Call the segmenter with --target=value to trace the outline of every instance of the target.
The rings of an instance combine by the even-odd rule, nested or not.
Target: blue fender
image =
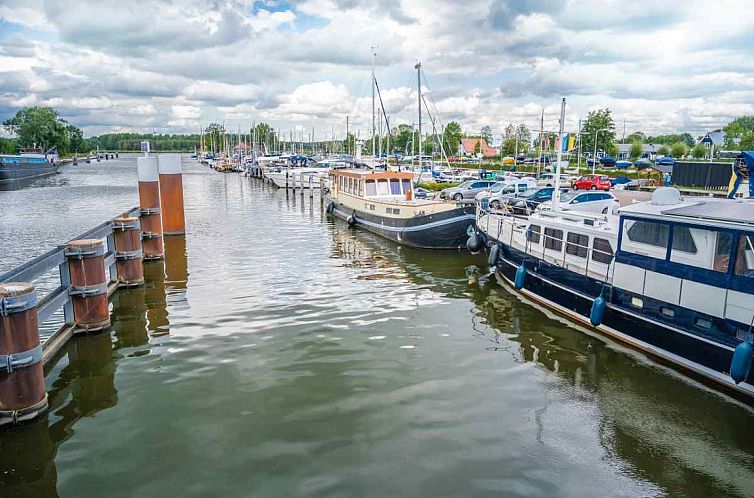
[[[737,384],[745,380],[749,375],[754,357],[754,345],[747,339],[736,347],[732,359],[730,369],[730,374],[735,383]]]
[[[527,270],[523,262],[517,269],[514,282],[514,286],[516,290],[520,290],[524,287]]]
[[[601,295],[594,299],[591,309],[589,318],[592,325],[596,327],[602,323],[603,318],[606,307],[606,301],[602,295]]]

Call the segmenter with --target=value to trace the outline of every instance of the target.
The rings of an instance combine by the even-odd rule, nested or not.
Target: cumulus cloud
[[[547,126],[555,126],[559,97],[569,97],[567,124],[572,126],[592,108],[611,107],[617,121],[626,120],[628,127],[655,133],[679,130],[695,133],[720,126],[737,115],[754,113],[754,67],[749,63],[754,26],[750,0],[729,0],[712,8],[703,0],[567,0],[555,3],[544,0],[467,0],[462,4],[445,0],[303,0],[254,2],[250,0],[86,0],[64,3],[54,0],[4,0],[0,2],[0,120],[24,105],[53,105],[66,117],[89,133],[127,129],[194,132],[202,122],[223,121],[232,128],[263,119],[280,129],[317,129],[324,139],[334,127],[342,133],[347,115],[354,130],[366,134],[371,125],[370,71],[373,60],[370,46],[377,45],[376,68],[385,107],[392,125],[415,122],[417,96],[414,63],[421,59],[428,77],[426,93],[436,107],[438,123],[457,119],[467,131],[488,125],[499,131],[507,122],[523,122],[538,127],[543,108]]]

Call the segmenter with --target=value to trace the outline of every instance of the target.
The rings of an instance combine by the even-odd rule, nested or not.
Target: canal
[[[117,292],[111,302],[112,332],[73,339],[46,373],[51,412],[32,423],[0,431],[0,496],[329,496],[753,496],[754,488],[754,411],[616,344],[590,335],[519,299],[487,276],[485,258],[460,253],[410,250],[325,217],[318,197],[292,195],[236,174],[220,174],[184,158],[187,236],[166,238],[166,261],[147,264],[145,287]],[[64,167],[63,174],[0,194],[0,273],[138,203],[134,156],[95,164]]]

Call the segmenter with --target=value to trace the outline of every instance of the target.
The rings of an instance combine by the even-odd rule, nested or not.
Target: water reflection
[[[465,259],[456,254],[408,250],[383,239],[336,222],[332,227],[333,241],[332,257],[341,259],[350,268],[380,268],[380,273],[368,273],[379,278],[398,278],[404,276],[413,283],[425,285],[448,297],[469,297],[477,310],[471,318],[472,335],[491,344],[488,349],[510,355],[519,363],[534,363],[555,377],[544,384],[549,393],[535,415],[540,443],[553,431],[546,421],[561,418],[549,412],[548,397],[591,407],[583,415],[594,414],[600,442],[605,454],[628,465],[632,474],[655,484],[671,495],[686,495],[690,489],[711,490],[719,494],[754,496],[754,436],[748,429],[753,419],[753,410],[651,361],[642,355],[599,337],[588,335],[583,329],[570,324],[531,304],[522,302],[487,274],[485,256]],[[557,423],[579,424],[577,419]]]
[[[165,271],[165,263],[162,259],[144,263],[144,273],[145,277],[144,292],[144,299],[146,310],[147,331],[152,336],[159,336],[169,333],[169,323],[165,282],[166,278]]]
[[[188,261],[186,239],[185,235],[173,235],[164,237],[165,263],[165,286],[170,297],[170,304],[187,304],[186,293],[189,275],[188,268]]]

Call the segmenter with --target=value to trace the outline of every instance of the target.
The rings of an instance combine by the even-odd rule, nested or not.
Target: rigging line
[[[381,99],[381,94],[377,79],[375,76],[374,82],[377,92],[380,103],[380,105],[385,121],[385,123],[387,127],[388,135],[392,135],[392,134],[389,123],[388,117],[387,117],[382,98]]]

